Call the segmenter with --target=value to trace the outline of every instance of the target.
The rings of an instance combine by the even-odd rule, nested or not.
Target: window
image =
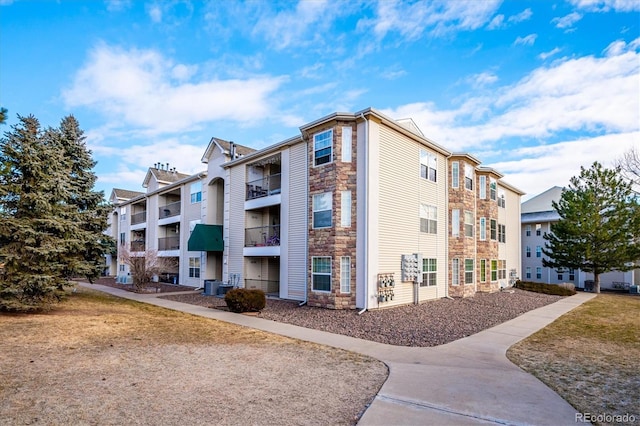
[[[536,277],[537,279],[541,279],[542,277],[542,268],[540,267],[536,267]]]
[[[498,241],[502,243],[505,243],[506,241],[506,225],[500,224],[498,224]]]
[[[486,199],[486,176],[479,176],[479,198],[482,199]]]
[[[473,180],[474,170],[473,166],[469,164],[465,164],[465,188],[469,190],[473,190]]]
[[[437,207],[424,204],[421,204],[420,217],[420,231],[426,233],[437,234]]]
[[[472,259],[465,259],[465,284],[473,284],[474,280],[474,260]]]
[[[342,154],[341,156],[342,162],[352,162],[352,127],[342,127]]]
[[[504,190],[500,189],[498,192],[498,200],[497,200],[499,208],[500,207],[505,208],[506,205],[506,201],[505,194]]]
[[[328,130],[321,133],[314,135],[314,166],[318,166],[324,164],[332,162],[333,138],[333,130]]]
[[[480,282],[486,282],[486,261],[485,259],[481,259],[480,262]]]
[[[340,266],[341,267],[340,272],[340,289],[341,293],[350,293],[351,289],[350,284],[351,286],[351,262],[350,257],[346,256],[341,257]]]
[[[327,228],[332,226],[332,194],[330,192],[326,193],[313,195],[313,229],[322,228]]]
[[[120,233],[120,245],[125,245],[125,233]]]
[[[526,272],[525,274],[527,279],[531,279],[531,267],[526,267]]]
[[[541,224],[537,224],[535,225],[536,229],[536,236],[540,236],[541,234]]]
[[[493,240],[497,240],[497,221],[493,219],[491,219],[490,222],[490,239]]]
[[[452,259],[452,285],[459,285],[460,267],[459,263],[459,259],[455,258],[457,259]]]
[[[120,210],[120,219],[121,221],[125,221],[126,219],[126,207],[121,207]]]
[[[464,214],[464,226],[465,236],[469,237],[473,237],[474,233],[473,232],[474,228],[473,217],[473,213],[469,211],[465,211]]]
[[[200,276],[200,258],[198,257],[189,257],[189,277],[192,278],[199,278]]]
[[[425,150],[420,150],[421,176],[423,178],[431,181],[436,182],[437,168],[437,159],[436,155]]]
[[[460,210],[458,209],[453,209],[452,212],[452,236],[459,236],[460,224]]]
[[[495,201],[496,199],[497,187],[497,183],[495,179],[491,178],[490,179],[490,199]]]
[[[455,161],[456,162],[452,162],[452,187],[454,188],[458,188],[459,186],[459,162]]]
[[[423,261],[423,278],[422,282],[419,286],[436,286],[437,270],[437,264],[435,258],[426,259],[426,257]]]
[[[498,263],[498,279],[506,279],[506,260],[499,260]]]
[[[531,257],[531,248],[530,246],[526,246],[526,251],[525,249],[526,255],[526,257],[529,258]]]
[[[312,289],[315,291],[324,291],[328,292],[331,291],[331,257],[312,257]]]
[[[341,191],[341,227],[351,227],[351,191]]]
[[[486,218],[482,217],[481,217],[479,221],[479,225],[480,229],[479,230],[480,240],[482,241],[486,240]]]
[[[200,181],[196,182],[195,182],[190,185],[190,200],[192,204],[197,203],[202,201],[202,184]]]
[[[525,235],[527,236],[531,236],[531,225],[526,225],[525,228]]]
[[[562,281],[563,279],[563,274],[559,272],[557,276],[558,281]]]
[[[569,279],[570,281],[574,281],[575,279],[575,273],[574,269],[569,269]]]
[[[537,258],[541,258],[542,256],[541,246],[536,246],[536,256]]]
[[[119,270],[120,272],[124,272],[125,270],[125,266],[124,264],[120,264],[119,266]]]
[[[491,281],[497,281],[498,277],[498,261],[496,260],[491,260]]]

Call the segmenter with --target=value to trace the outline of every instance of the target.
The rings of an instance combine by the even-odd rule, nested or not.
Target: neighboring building
[[[161,255],[175,256],[179,261],[177,283],[201,287],[204,279],[216,279],[263,290],[269,295],[324,307],[340,309],[377,309],[450,296],[471,296],[479,291],[495,291],[520,277],[520,197],[524,193],[502,181],[502,175],[468,154],[451,152],[426,138],[411,120],[394,121],[372,108],[355,113],[335,113],[300,127],[300,135],[258,151],[213,138],[202,159],[208,170],[192,176],[182,176],[171,182],[161,181],[157,167],[150,170],[146,180],[147,193],[116,204],[114,213],[137,214],[147,210],[143,239],[154,244],[177,224],[194,232],[179,234],[179,245]],[[124,245],[133,243],[142,227],[120,217],[121,228],[113,232]],[[148,212],[177,202],[184,213],[170,222]],[[193,206],[194,185],[200,189],[199,209]]]
[[[563,188],[555,186],[523,203],[521,208],[522,212],[521,218],[522,234],[522,254],[523,280],[550,284],[571,283],[578,288],[585,288],[585,281],[593,281],[593,274],[584,272],[580,270],[568,269],[558,270],[543,266],[542,260],[546,257],[541,251],[545,246],[544,233],[551,233],[551,225],[559,220],[560,216],[551,204],[560,200]],[[614,271],[600,275],[601,289],[611,289],[625,287],[632,285],[640,285],[640,268],[626,272]]]

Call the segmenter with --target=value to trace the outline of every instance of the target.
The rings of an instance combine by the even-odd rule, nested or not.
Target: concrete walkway
[[[137,294],[106,286],[81,283],[81,285],[118,296],[188,313],[364,354],[383,361],[390,369],[389,377],[374,400],[361,419],[358,425],[466,425],[489,424],[512,425],[575,425],[575,409],[540,381],[511,363],[504,355],[509,347],[549,324],[559,317],[595,296],[589,293],[580,293],[527,313],[507,322],[463,339],[433,348],[404,347],[388,345],[228,312],[158,298],[158,294]]]

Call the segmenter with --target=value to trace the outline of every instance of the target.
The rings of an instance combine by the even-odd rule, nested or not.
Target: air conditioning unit
[[[204,280],[204,290],[203,294],[209,296],[213,296],[217,295],[218,289],[222,283],[221,281],[215,280]]]

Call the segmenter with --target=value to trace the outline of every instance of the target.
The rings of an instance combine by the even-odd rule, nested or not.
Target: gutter
[[[369,261],[368,263],[369,251],[368,242],[369,220],[369,210],[367,207],[365,210],[364,239],[364,250],[365,254],[364,259],[365,282],[364,289],[364,306],[362,310],[357,313],[360,315],[368,309],[368,303],[369,299],[368,288],[369,271],[368,269]],[[369,123],[363,112],[359,115],[365,121],[364,134],[364,139],[365,137],[364,146],[366,151],[365,156],[365,169],[364,173],[365,177],[365,207],[369,200],[369,148],[368,129]]]

